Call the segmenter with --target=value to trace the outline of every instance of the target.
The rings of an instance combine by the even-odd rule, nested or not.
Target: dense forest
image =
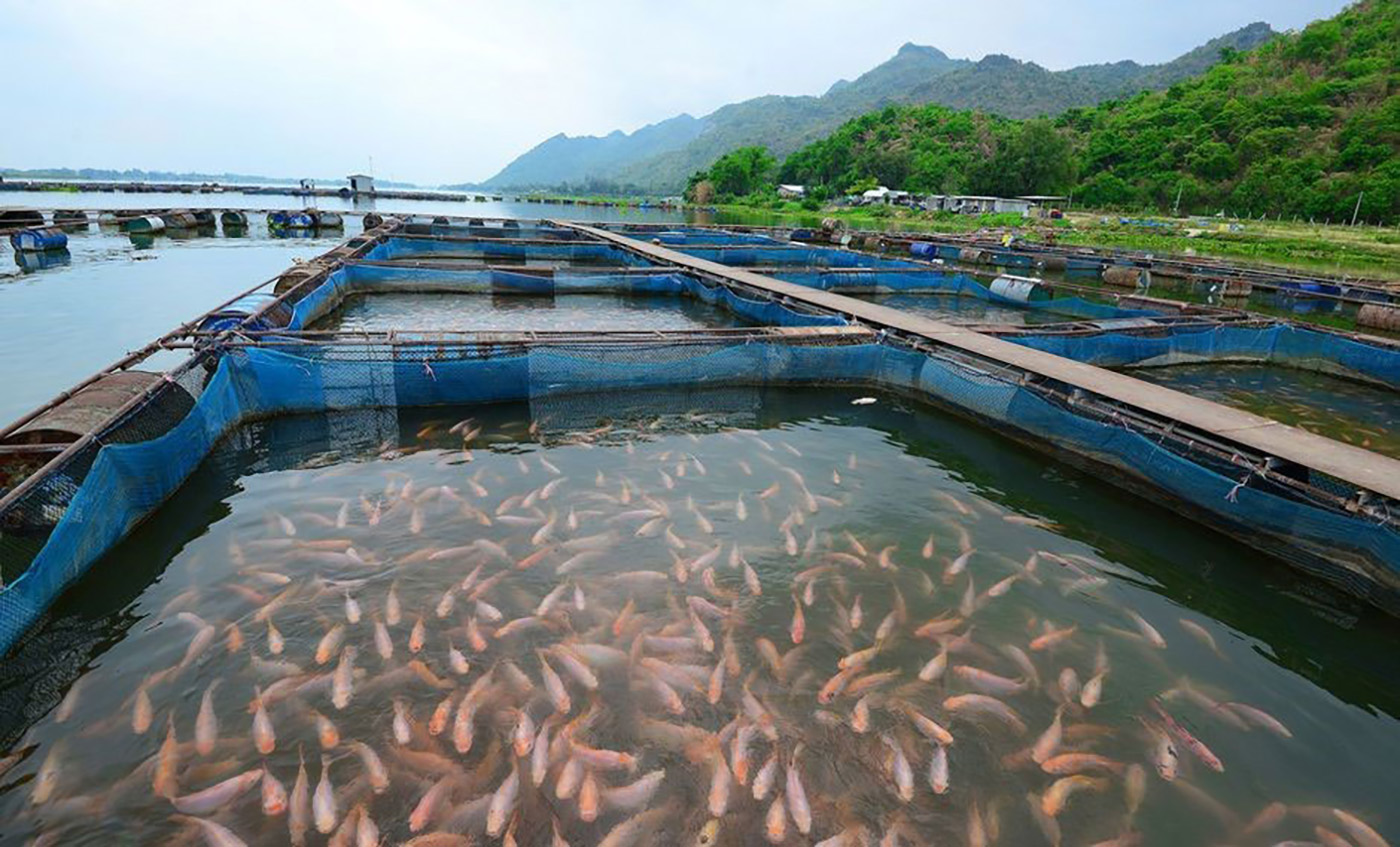
[[[873,182],[921,193],[1072,194],[1076,206],[1168,211],[1179,205],[1181,212],[1298,216],[1319,220],[1350,220],[1359,198],[1361,220],[1400,222],[1400,4],[1392,0],[1362,0],[1333,18],[1315,22],[1300,32],[1284,34],[1249,52],[1227,51],[1221,62],[1202,75],[1159,91],[1063,112],[1059,117],[1014,121],[975,111],[957,111],[937,105],[891,106],[849,121],[828,137],[797,150],[753,184],[757,192],[779,182],[806,184],[822,197]],[[691,178],[691,187],[731,195],[716,177],[733,176],[733,155]],[[735,151],[746,162],[754,153]]]

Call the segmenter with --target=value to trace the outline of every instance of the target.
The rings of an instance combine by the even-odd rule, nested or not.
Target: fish
[[[1169,715],[1157,700],[1148,701],[1168,731],[1180,742],[1182,746],[1193,754],[1209,768],[1218,772],[1224,772],[1224,766],[1220,759],[1203,743]]]
[[[1335,808],[1331,810],[1336,819],[1356,843],[1360,847],[1389,847],[1389,842],[1367,823],[1349,812]]]
[[[355,838],[355,847],[380,847],[381,842],[380,833],[378,828],[364,804],[360,804],[351,811],[356,821]]]
[[[396,742],[402,745],[407,745],[411,742],[412,733],[409,722],[408,705],[402,698],[394,698],[392,702],[393,718],[391,723],[393,736]]]
[[[227,805],[245,793],[262,780],[264,773],[262,768],[247,771],[196,793],[171,798],[172,805],[179,811],[188,815],[207,815]]]
[[[618,823],[597,843],[597,847],[634,847],[655,842],[651,840],[664,824],[675,813],[671,808],[663,806],[641,812]]]
[[[780,791],[770,806],[765,816],[764,829],[765,837],[771,844],[779,844],[786,840],[787,834],[787,812],[784,797]]]
[[[960,553],[960,555],[950,561],[948,565],[945,569],[942,578],[945,585],[950,584],[955,581],[958,576],[965,572],[970,562],[972,555],[977,551],[974,549],[969,549]]]
[[[926,663],[921,668],[918,674],[918,679],[924,682],[931,682],[940,679],[946,670],[948,663],[948,651],[945,647]]]
[[[1027,729],[1024,721],[1016,711],[1002,701],[990,696],[979,694],[964,694],[950,697],[944,700],[943,707],[948,712],[973,718],[987,716],[995,718],[1018,735],[1026,733]]]
[[[175,818],[196,826],[201,832],[206,843],[211,847],[246,847],[246,843],[229,829],[221,824],[203,818],[180,815]]]
[[[1097,705],[1101,698],[1105,673],[1098,673],[1085,683],[1080,693],[1080,703],[1086,709],[1091,709]]]
[[[1147,729],[1151,738],[1152,742],[1149,752],[1149,758],[1162,779],[1169,782],[1175,780],[1178,773],[1178,755],[1169,734],[1165,729],[1144,721],[1144,725]]]
[[[1156,648],[1163,649],[1167,646],[1167,642],[1156,629],[1139,614],[1135,610],[1125,609],[1125,614],[1132,619],[1146,641]]]
[[[1224,659],[1225,657],[1211,633],[1198,623],[1186,618],[1181,618],[1178,622],[1183,629],[1199,641],[1218,657]]]
[[[1041,801],[1041,810],[1049,817],[1057,817],[1064,809],[1073,795],[1084,791],[1103,792],[1109,784],[1107,778],[1073,775],[1059,778],[1043,793]]]
[[[317,831],[323,834],[328,834],[335,828],[338,817],[335,793],[330,778],[330,758],[323,754],[321,758],[321,774],[311,800],[313,821]]]
[[[285,787],[264,764],[262,771],[261,786],[261,807],[264,815],[268,817],[276,817],[285,813],[288,808],[288,794]]]
[[[915,725],[919,732],[931,740],[938,746],[943,747],[953,745],[954,737],[950,731],[933,719],[923,714],[911,705],[905,703],[904,708],[905,713]]]
[[[794,600],[794,614],[789,629],[790,636],[793,644],[801,644],[805,636],[806,626],[801,603]]]
[[[1054,718],[1049,726],[1037,739],[1032,748],[1032,760],[1037,764],[1043,764],[1055,751],[1059,746],[1062,736],[1062,720],[1064,708],[1063,705],[1056,710]]]
[[[437,815],[439,810],[452,786],[452,777],[448,775],[438,779],[423,795],[410,813],[408,821],[410,832],[415,833],[420,832],[427,827]]]
[[[139,685],[134,695],[131,726],[134,733],[138,735],[143,735],[149,730],[154,718],[154,708],[147,689],[149,679]]]
[[[936,794],[941,795],[946,793],[950,786],[950,779],[948,758],[946,745],[935,744],[930,759],[928,778],[931,790]]]
[[[298,771],[290,797],[288,811],[288,823],[290,842],[295,845],[304,845],[309,827],[311,812],[310,793],[304,758],[299,746],[298,751]]]
[[[593,773],[590,769],[585,774],[579,788],[577,801],[579,818],[586,823],[590,823],[597,819],[600,811],[600,789]]]
[[[788,812],[800,833],[807,836],[811,831],[813,820],[811,811],[797,765],[797,760],[801,749],[800,744],[789,760],[786,771],[785,790]]]
[[[601,808],[614,811],[638,811],[649,804],[666,777],[666,769],[656,769],[627,784],[602,789],[600,797]]]
[[[1283,738],[1288,739],[1293,737],[1292,732],[1281,722],[1276,718],[1262,710],[1244,703],[1232,702],[1220,703],[1218,708],[1232,711],[1249,723],[1266,729]]]
[[[548,772],[550,761],[550,721],[544,721],[539,728],[531,749],[530,766],[531,782],[537,788],[543,784]]]
[[[1041,651],[1051,649],[1072,637],[1078,630],[1077,624],[1057,630],[1051,630],[1037,637],[1031,641],[1029,646],[1032,651]]]
[[[1027,682],[1023,680],[1014,680],[971,666],[959,665],[952,668],[952,674],[965,684],[983,693],[998,696],[1006,696],[1016,694],[1026,690]]]
[[[315,654],[315,660],[318,665],[325,665],[340,651],[340,647],[344,640],[346,631],[344,625],[337,623],[328,630],[318,644]]]
[[[507,815],[514,809],[519,787],[519,771],[513,767],[509,774],[493,794],[489,805],[486,829],[487,834],[494,837],[500,835],[504,828]]]
[[[1040,763],[1042,770],[1047,773],[1060,775],[1081,773],[1087,771],[1105,771],[1115,774],[1121,773],[1126,766],[1122,763],[1097,754],[1072,752],[1053,756]]]
[[[384,616],[385,623],[389,626],[396,626],[400,623],[402,614],[401,604],[398,597],[396,584],[391,584],[385,598]]]
[[[888,734],[881,734],[880,739],[889,749],[891,754],[889,767],[897,787],[897,795],[902,802],[907,803],[912,801],[914,790],[914,779],[911,765],[903,749],[893,737]]]
[[[269,755],[275,749],[276,743],[275,733],[264,703],[261,690],[255,687],[255,711],[252,726],[254,746],[261,755]]]
[[[209,756],[213,751],[218,737],[218,721],[213,707],[212,698],[213,692],[221,681],[216,679],[207,686],[202,696],[201,703],[196,720],[195,731],[196,751],[203,756]]]
[[[50,749],[36,775],[29,799],[30,805],[42,805],[51,800],[57,787],[62,768],[61,744],[55,744]],[[168,751],[163,745],[158,763],[155,788],[157,795],[169,797],[173,795],[173,764],[167,765],[167,757],[173,757],[173,751]],[[174,748],[174,731],[172,722],[167,734],[166,745]]]
[[[266,642],[269,653],[273,655],[281,655],[285,648],[285,639],[269,617],[267,624],[267,637]]]
[[[348,646],[342,650],[340,659],[332,676],[332,703],[337,710],[343,710],[350,704],[353,694],[354,661],[356,652],[354,647]]]

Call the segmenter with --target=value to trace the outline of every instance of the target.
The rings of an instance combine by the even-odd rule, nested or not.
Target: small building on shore
[[[800,200],[805,198],[806,194],[805,186],[801,185],[781,184],[777,186],[778,196],[783,199],[790,200]]]
[[[374,184],[372,176],[361,174],[353,174],[346,177],[349,181],[352,194],[357,195],[371,195],[375,194]]]
[[[945,210],[963,214],[986,214],[996,211],[996,205],[999,198],[992,196],[970,195],[951,195],[945,199]]]
[[[867,190],[861,194],[861,202],[865,204],[880,203],[888,202],[888,196],[891,190],[884,186],[877,186],[879,187]]]

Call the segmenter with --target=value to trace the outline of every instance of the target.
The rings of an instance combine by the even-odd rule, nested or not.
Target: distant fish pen
[[[1103,369],[1188,361],[1264,361],[1340,374],[1391,388],[1400,385],[1400,346],[1389,340],[1265,319],[1233,309],[1185,308],[1141,294],[1107,298],[1003,274],[987,282],[963,271],[928,263],[926,247],[899,258],[789,240],[781,233],[672,225],[582,225],[563,221],[439,218],[382,218],[366,231],[199,316],[0,430],[0,469],[9,479],[0,506],[0,651],[13,647],[65,589],[173,494],[224,436],[243,423],[292,413],[504,402],[567,403],[577,416],[607,418],[610,392],[713,386],[839,385],[887,390],[960,414],[1272,554],[1395,614],[1400,609],[1400,461]],[[330,332],[316,326],[349,296],[387,292],[440,292],[508,297],[601,292],[689,297],[729,312],[752,326],[732,329],[545,332]],[[853,295],[915,291],[970,297],[1065,318],[1042,326],[964,326],[911,315]],[[169,372],[142,369],[155,353],[174,350],[188,357]]]

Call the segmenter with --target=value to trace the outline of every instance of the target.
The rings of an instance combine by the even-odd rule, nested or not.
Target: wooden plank
[[[1266,455],[1299,464],[1363,489],[1400,500],[1400,461],[1282,424],[1274,420],[1152,384],[1125,375],[1005,341],[969,329],[908,314],[886,307],[772,278],[701,259],[671,249],[582,224],[561,223],[661,262],[704,272],[805,303],[821,306],[857,319],[900,330],[1065,383],[1139,410],[1185,424],[1204,433],[1227,439]]]

